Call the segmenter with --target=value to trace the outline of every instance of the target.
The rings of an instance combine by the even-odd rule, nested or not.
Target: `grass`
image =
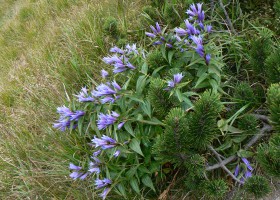
[[[0,64],[0,105],[1,109],[0,118],[1,122],[0,159],[0,199],[95,199],[92,181],[72,181],[69,177],[68,165],[70,161],[77,161],[74,154],[85,147],[79,135],[57,132],[51,126],[57,117],[56,113],[56,107],[63,105],[68,93],[71,98],[82,86],[92,84],[89,79],[98,80],[100,69],[104,67],[100,61],[116,40],[104,33],[103,28],[104,20],[109,16],[116,17],[119,23],[119,28],[124,37],[134,42],[137,38],[131,37],[129,33],[137,32],[140,22],[139,16],[143,5],[148,3],[144,0],[118,0],[114,1],[86,0],[81,1],[75,0],[0,0]]]

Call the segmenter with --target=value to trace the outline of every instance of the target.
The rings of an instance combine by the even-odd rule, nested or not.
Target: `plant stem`
[[[266,124],[265,124],[261,130],[260,130],[258,134],[257,134],[253,137],[251,139],[244,147],[245,150],[249,149],[252,145],[253,145],[261,138],[265,135],[265,132],[268,132],[272,130],[272,127],[270,125]],[[220,155],[219,158],[219,162],[216,164],[206,167],[206,171],[211,171],[215,169],[220,168],[224,166],[237,158],[237,156],[235,155],[231,156],[230,157],[223,160],[221,160]],[[216,151],[217,155],[219,155],[218,153],[217,153]]]
[[[222,8],[223,11],[225,15],[227,24],[228,24],[231,30],[231,33],[232,31],[235,35],[236,33],[236,32],[234,28],[227,12],[224,5],[223,4],[222,0],[218,0],[221,8]]]
[[[241,181],[234,176],[231,172],[223,163],[222,158],[221,160],[220,156],[212,146],[208,145],[208,147],[210,150],[211,151],[214,153],[218,160],[220,164],[220,167],[225,170],[228,174],[229,175],[237,182],[243,184],[245,183],[242,181]]]

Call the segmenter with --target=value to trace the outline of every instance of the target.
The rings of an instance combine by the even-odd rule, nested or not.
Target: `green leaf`
[[[240,157],[249,158],[247,157],[251,157],[255,154],[253,152],[245,150],[240,149],[237,153],[238,156]]]
[[[171,63],[173,56],[175,52],[176,51],[169,51],[168,54],[168,61],[171,66]]]
[[[153,71],[152,76],[153,77],[155,77],[158,72],[166,66],[162,66],[157,68]]]
[[[151,111],[152,113],[151,109],[151,105],[149,101],[147,99],[144,104],[143,102],[141,105],[141,108],[144,112],[146,114],[151,118]]]
[[[232,138],[232,141],[236,143],[240,143],[246,139],[247,137],[247,135],[242,135]]]
[[[198,88],[201,83],[206,79],[208,78],[208,75],[209,74],[205,73],[201,75],[197,81],[197,82],[194,88]]]
[[[135,135],[130,122],[126,122],[124,125],[125,130],[130,133],[134,138],[135,136]]]
[[[142,66],[141,71],[143,74],[147,74],[148,70],[148,66],[146,62],[144,62],[144,64]]]
[[[133,190],[138,194],[140,194],[140,191],[138,182],[136,178],[131,178],[130,180],[130,184]]]
[[[218,151],[222,151],[227,149],[231,147],[232,145],[232,140],[229,140],[225,141],[222,145],[215,149]]]
[[[136,166],[131,168],[126,172],[125,176],[128,178],[130,178],[134,176],[137,171],[138,166]]]
[[[143,89],[145,88],[146,82],[147,77],[144,75],[143,75],[139,77],[136,84],[136,93],[138,94],[142,94]]]
[[[144,185],[150,188],[154,191],[155,191],[155,189],[152,181],[149,175],[144,175],[141,180]]]
[[[161,51],[163,58],[165,58],[167,60],[166,54],[166,50],[164,45],[161,45]]]
[[[122,183],[118,183],[117,186],[118,191],[120,192],[122,196],[126,196],[126,190],[123,184]]]
[[[176,89],[175,93],[176,91],[176,95],[181,103],[183,100],[183,95],[179,89]]]
[[[133,138],[129,144],[129,147],[134,151],[144,157],[144,156],[141,149],[140,145],[140,141],[136,138]]]
[[[144,101],[136,95],[132,95],[131,97],[129,94],[129,98],[134,101],[142,103],[144,103]]]

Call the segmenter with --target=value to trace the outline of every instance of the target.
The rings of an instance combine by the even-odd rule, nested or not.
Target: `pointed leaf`
[[[144,175],[141,180],[144,185],[150,188],[154,191],[155,191],[155,189],[152,181],[150,177],[148,176],[150,175]]]
[[[140,141],[136,138],[133,138],[129,144],[129,147],[134,151],[142,156],[144,156],[141,149],[140,145]]]

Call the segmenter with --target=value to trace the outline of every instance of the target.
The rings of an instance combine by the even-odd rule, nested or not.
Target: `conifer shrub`
[[[271,191],[270,188],[268,181],[264,177],[260,176],[251,176],[246,182],[244,186],[246,192],[253,194],[256,198],[261,198],[265,196]]]
[[[264,171],[269,175],[275,177],[280,178],[280,134],[278,133],[271,138],[268,144],[262,144],[258,147],[257,152],[257,159],[261,166]]]
[[[276,132],[280,133],[280,84],[272,84],[268,90],[267,99],[268,108],[270,113],[270,120],[272,121],[273,125],[275,128]]]
[[[268,83],[276,83],[280,82],[280,48],[278,48],[275,53],[274,51],[265,61],[265,69]]]
[[[207,198],[212,200],[217,199],[223,199],[228,190],[228,186],[224,180],[220,179],[215,179],[217,180],[205,181],[203,184],[203,189],[204,187],[203,193],[204,191]]]

